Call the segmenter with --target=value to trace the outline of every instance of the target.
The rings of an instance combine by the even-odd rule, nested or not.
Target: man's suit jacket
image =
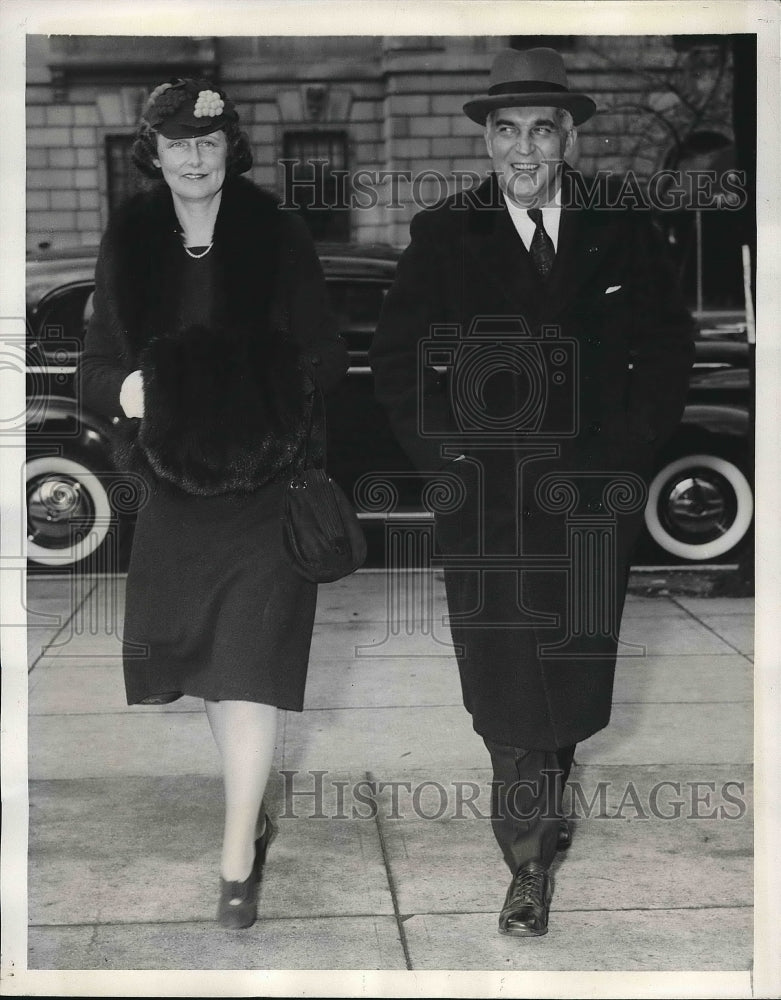
[[[403,448],[421,471],[457,475],[467,497],[458,511],[438,518],[438,540],[449,559],[445,564],[454,643],[463,646],[459,660],[464,698],[478,732],[499,742],[549,749],[575,742],[607,724],[618,632],[630,552],[642,518],[642,496],[627,499],[649,475],[654,452],[671,435],[682,413],[693,355],[691,319],[682,302],[662,244],[646,212],[563,207],[554,270],[541,281],[508,213],[494,175],[472,192],[455,196],[413,218],[410,244],[399,262],[396,280],[386,299],[370,355],[377,395]],[[609,565],[587,579],[573,563],[572,518],[603,518],[610,513]],[[607,573],[611,607],[601,623],[566,645],[579,611],[572,606],[591,602],[595,574]],[[492,554],[538,556],[537,564],[520,575],[487,572]],[[482,575],[457,566],[458,555],[484,556]],[[573,175],[564,170],[563,203],[568,207]],[[547,655],[544,648],[559,642],[559,654]],[[572,488],[550,480],[563,475]],[[468,460],[449,464],[460,453]]]

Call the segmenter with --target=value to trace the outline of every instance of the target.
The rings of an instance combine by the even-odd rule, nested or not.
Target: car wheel
[[[116,523],[106,488],[99,475],[79,457],[65,457],[58,455],[39,455],[26,462],[27,533],[27,557],[30,562],[45,566],[64,567],[78,563],[100,551],[104,547]]]
[[[740,468],[729,459],[710,454],[689,454],[670,461],[656,474],[650,484],[645,516],[647,529],[654,542],[671,555],[693,561],[713,560],[732,552],[746,536],[753,518],[753,494],[751,486]]]

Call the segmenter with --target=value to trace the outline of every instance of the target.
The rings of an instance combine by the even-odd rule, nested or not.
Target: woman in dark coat
[[[223,765],[226,806],[218,919],[226,927],[246,927],[255,921],[257,887],[272,829],[262,803],[275,745],[277,708],[302,711],[317,587],[294,572],[282,549],[280,514],[285,482],[301,457],[313,384],[326,391],[346,372],[347,356],[328,311],[323,273],[303,221],[279,210],[276,200],[239,175],[251,167],[251,152],[234,107],[224,92],[192,79],[156,87],[145,108],[133,155],[143,172],[163,182],[129,200],[112,218],[102,243],[96,271],[95,301],[80,372],[84,401],[113,420],[117,434],[117,465],[138,475],[146,498],[139,511],[127,582],[124,640],[124,672],[128,704],[164,704],[185,694],[202,698]]]

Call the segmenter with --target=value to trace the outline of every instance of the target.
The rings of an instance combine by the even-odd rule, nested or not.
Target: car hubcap
[[[76,479],[62,475],[48,475],[34,480],[28,487],[28,540],[54,548],[64,548],[74,543],[77,535],[83,535],[89,530],[94,519],[94,508],[87,493]]]
[[[660,519],[672,536],[682,541],[698,543],[708,542],[721,537],[729,530],[735,519],[737,511],[737,499],[731,486],[725,478],[712,470],[697,470],[684,478],[672,481],[666,490],[661,492]]]

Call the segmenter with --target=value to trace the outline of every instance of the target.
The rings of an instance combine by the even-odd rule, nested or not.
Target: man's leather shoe
[[[540,936],[547,933],[550,901],[552,896],[552,883],[547,869],[539,862],[531,861],[519,867],[509,887],[504,904],[499,917],[499,932],[521,936]]]
[[[570,847],[572,840],[572,834],[571,827],[567,819],[563,818],[559,820],[557,839],[557,850],[564,850]]]

